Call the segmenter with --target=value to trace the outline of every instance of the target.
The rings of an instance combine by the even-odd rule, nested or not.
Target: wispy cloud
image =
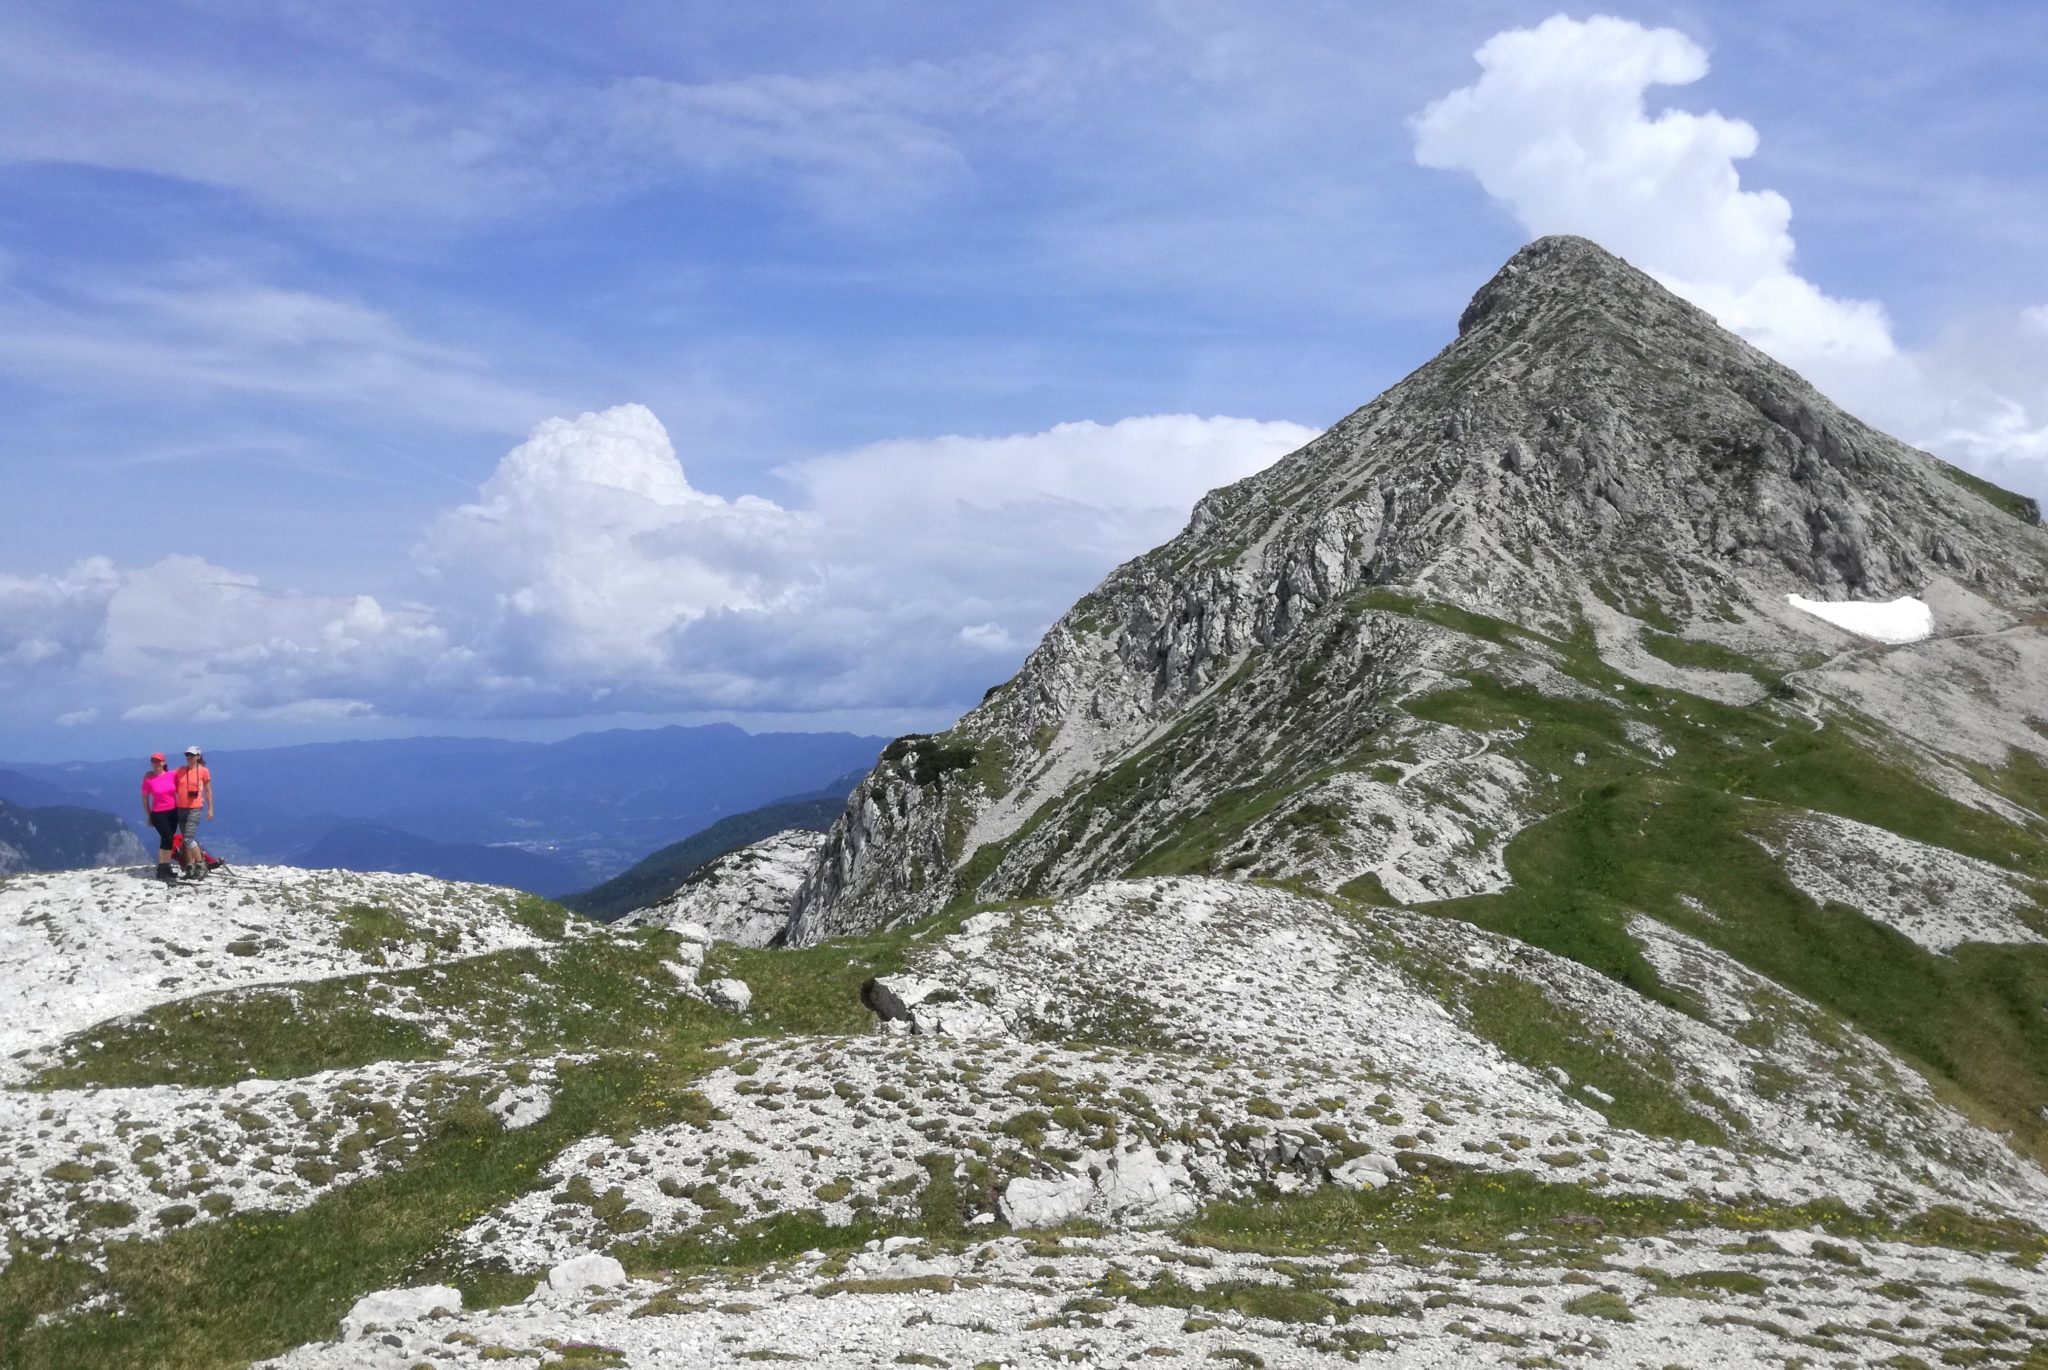
[[[367,222],[433,229],[588,203],[694,175],[787,185],[836,214],[868,216],[900,209],[964,174],[969,158],[945,125],[1017,113],[1039,101],[1056,101],[1062,63],[973,59],[802,74],[768,72],[700,82],[650,74],[579,76],[556,71],[431,70],[309,60],[289,71],[225,51],[160,50],[136,57],[18,14],[0,22],[0,161],[62,163],[167,177],[239,195],[302,221],[354,229]]]
[[[890,76],[803,77],[768,75],[721,82],[687,83],[642,76],[618,81],[596,96],[593,136],[613,157],[631,162],[650,180],[678,168],[789,184],[827,208],[842,214],[888,214],[921,202],[944,182],[966,174],[967,158],[959,145],[919,111],[921,91]]]
[[[471,350],[422,338],[388,314],[355,300],[243,278],[223,265],[199,264],[144,281],[90,277],[34,292],[19,287],[0,296],[0,372],[103,396],[115,393],[178,397],[182,401],[220,396],[278,397],[343,411],[431,421],[437,427],[491,431],[518,429],[552,406],[546,396],[499,375],[495,362]]]
[[[194,52],[170,45],[146,59],[86,40],[17,8],[0,27],[0,160],[74,164],[174,178],[247,195],[266,206],[320,221],[390,215],[472,218],[531,203],[548,192],[552,173],[529,157],[538,113],[526,97],[404,88],[371,72],[298,71],[234,60],[228,48]]]

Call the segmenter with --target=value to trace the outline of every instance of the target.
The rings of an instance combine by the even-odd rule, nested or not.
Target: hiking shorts
[[[150,822],[159,839],[159,850],[169,850],[178,828],[178,810],[158,810],[150,813]]]
[[[176,809],[176,831],[190,841],[197,839],[203,809],[196,807]]]

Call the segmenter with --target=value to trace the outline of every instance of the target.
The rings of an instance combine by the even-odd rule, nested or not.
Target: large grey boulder
[[[449,1314],[459,1314],[463,1308],[463,1296],[459,1290],[445,1285],[433,1285],[373,1292],[357,1300],[340,1322],[340,1341],[360,1339],[374,1329],[386,1329],[423,1320],[438,1311]]]
[[[1115,1155],[1090,1157],[1085,1172],[1049,1177],[1019,1177],[1010,1181],[997,1201],[1001,1215],[1012,1227],[1023,1229],[1056,1226],[1087,1217],[1136,1227],[1167,1222],[1192,1214],[1199,1206],[1186,1168],[1149,1148],[1135,1147]]]
[[[971,1038],[999,1038],[1013,1035],[996,1011],[972,999],[943,981],[907,975],[878,977],[863,988],[863,999],[876,1014],[883,1031],[903,1031],[911,1034]]]
[[[1401,1174],[1397,1165],[1387,1157],[1376,1153],[1356,1157],[1337,1166],[1329,1172],[1331,1181],[1339,1187],[1354,1191],[1378,1189],[1399,1179]]]
[[[706,997],[713,1005],[734,1013],[744,1013],[750,1008],[752,995],[750,988],[745,982],[734,978],[719,978],[705,988]]]
[[[536,1296],[571,1297],[588,1292],[616,1288],[625,1284],[628,1277],[621,1263],[614,1258],[599,1254],[584,1254],[559,1263],[550,1268],[541,1289],[536,1290]]]
[[[1055,1226],[1079,1219],[1086,1211],[1094,1195],[1094,1186],[1086,1177],[1070,1176],[1043,1178],[1024,1176],[1010,1181],[998,1201],[1001,1217],[1013,1227],[1021,1229]]]

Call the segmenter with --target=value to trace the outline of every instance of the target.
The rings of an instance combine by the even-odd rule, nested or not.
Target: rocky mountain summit
[[[1104,875],[1197,869],[1233,837],[1251,837],[1241,869],[1305,876],[1327,889],[1371,872],[1406,899],[1473,892],[1467,859],[1401,870],[1420,833],[1497,868],[1499,843],[1547,806],[1511,750],[1495,756],[1484,731],[1446,728],[1398,702],[1477,668],[1488,680],[1565,697],[1585,692],[1591,670],[1743,705],[1776,693],[1776,713],[1847,703],[1915,750],[1959,793],[1976,784],[1945,757],[2001,765],[2009,746],[2048,756],[2048,659],[2038,621],[2048,602],[2048,540],[2030,507],[1845,415],[1802,380],[1642,274],[1582,238],[1545,238],[1518,253],[1475,297],[1452,344],[1422,368],[1269,470],[1204,498],[1181,536],[1120,568],[1055,626],[1017,674],[944,736],[904,740],[856,796],[797,902],[791,936],[805,942],[923,914],[957,900],[1066,893]],[[1940,626],[1928,644],[1889,654],[1788,605],[1788,593],[1827,601],[1924,597]],[[1292,826],[1296,838],[1335,824],[1354,860],[1295,862],[1259,838]],[[1434,784],[1418,792],[1414,792],[1413,768],[1429,763]],[[1244,798],[1242,821],[1216,803]]]
[[[0,1365],[321,1367],[854,1365],[1643,1366],[2034,1364],[2048,1338],[2048,539],[2029,505],[1872,431],[1638,272],[1581,239],[1540,240],[1480,290],[1444,353],[1297,454],[1204,500],[1180,537],[1118,569],[952,730],[892,742],[829,834],[788,831],[710,862],[670,897],[603,928],[528,896],[419,878],[257,868],[187,890],[109,870],[0,884]]]

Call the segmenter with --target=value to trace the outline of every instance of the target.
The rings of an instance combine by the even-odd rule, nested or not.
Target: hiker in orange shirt
[[[186,878],[202,878],[207,869],[204,853],[198,840],[198,829],[202,807],[207,822],[214,818],[214,801],[210,770],[204,763],[203,754],[198,746],[186,748],[185,763],[175,771],[177,832],[181,838],[178,855],[184,866]]]

